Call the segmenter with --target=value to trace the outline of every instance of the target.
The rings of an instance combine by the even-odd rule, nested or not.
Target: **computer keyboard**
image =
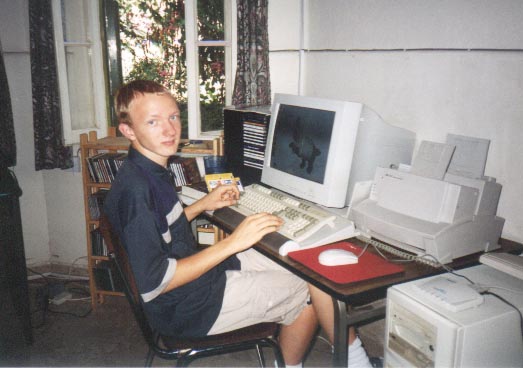
[[[292,240],[299,243],[308,238],[326,225],[333,227],[337,216],[309,203],[287,195],[281,192],[257,184],[253,184],[245,188],[237,205],[230,207],[242,214],[247,216],[255,213],[266,212],[276,215],[283,219],[284,223],[280,229],[279,233]]]

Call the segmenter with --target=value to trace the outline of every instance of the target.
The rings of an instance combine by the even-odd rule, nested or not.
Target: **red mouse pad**
[[[338,266],[325,266],[320,264],[318,260],[319,254],[325,250],[330,249],[345,249],[358,256],[364,249],[348,242],[339,242],[314,248],[290,252],[287,254],[290,258],[301,263],[328,279],[336,283],[342,284],[351,283],[402,273],[405,269],[401,266],[390,262],[377,255],[371,253],[367,251],[359,257],[358,263]]]

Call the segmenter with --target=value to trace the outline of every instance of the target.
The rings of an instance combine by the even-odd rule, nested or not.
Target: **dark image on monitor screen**
[[[332,111],[281,104],[279,108],[274,133],[270,164],[271,168],[318,183],[323,184],[334,123],[336,112]]]

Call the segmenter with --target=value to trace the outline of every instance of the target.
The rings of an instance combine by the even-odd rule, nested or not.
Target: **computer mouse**
[[[347,250],[343,249],[339,249],[333,248],[335,249],[328,249],[323,251],[319,254],[318,259],[319,263],[326,266],[336,266],[341,265],[354,264],[358,263],[358,257],[353,253]]]

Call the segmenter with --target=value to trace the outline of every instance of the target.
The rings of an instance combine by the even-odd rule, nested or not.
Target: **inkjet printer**
[[[377,168],[369,197],[352,206],[350,215],[357,229],[363,236],[372,237],[418,255],[430,255],[443,264],[448,263],[455,259],[472,253],[488,251],[499,248],[498,242],[504,223],[504,219],[495,215],[502,187],[494,178],[483,176],[490,140],[448,134],[446,144],[426,141],[421,142],[418,152],[410,168]]]

